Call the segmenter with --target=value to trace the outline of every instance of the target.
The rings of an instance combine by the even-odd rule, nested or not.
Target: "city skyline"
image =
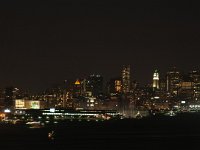
[[[62,149],[79,149],[83,150],[106,149],[166,149],[170,150],[175,148],[194,149],[199,148],[200,132],[200,29],[200,11],[198,2],[190,1],[150,0],[135,0],[129,1],[115,0],[5,0],[0,0],[0,134],[1,148],[12,149],[32,149],[36,150],[43,149],[55,150]]]
[[[180,69],[176,67],[172,67],[170,68],[165,72],[162,71],[158,68],[154,70],[152,70],[151,75],[152,76],[143,76],[143,79],[147,78],[149,79],[147,83],[141,81],[136,78],[133,78],[133,73],[131,65],[123,65],[119,71],[119,74],[111,76],[112,77],[106,77],[104,76],[100,73],[94,74],[96,73],[84,75],[77,77],[70,78],[66,78],[62,80],[57,80],[57,82],[52,82],[47,86],[44,85],[44,88],[42,88],[38,85],[37,84],[37,89],[34,89],[32,85],[31,85],[27,88],[15,84],[2,86],[0,87],[1,89],[8,88],[16,88],[34,94],[38,94],[45,91],[53,88],[64,87],[72,87],[78,83],[82,85],[81,81],[83,81],[90,78],[90,77],[94,77],[96,76],[102,78],[102,85],[104,89],[103,91],[106,92],[107,87],[110,82],[111,81],[118,80],[122,83],[121,88],[122,88],[126,87],[124,93],[129,92],[130,92],[131,86],[133,86],[132,84],[136,83],[140,87],[142,88],[147,87],[151,87],[154,91],[155,89],[159,90],[159,86],[161,86],[160,80],[166,84],[167,84],[167,76],[172,72],[177,71],[180,75],[180,79],[183,81],[188,80],[188,81],[193,79],[189,79],[191,73],[195,73],[200,76],[200,70],[180,70]],[[123,68],[129,68],[128,75],[126,71],[126,69]],[[126,80],[128,81],[124,81],[124,79]]]
[[[14,85],[34,90],[43,89],[66,79],[76,78],[93,74],[100,74],[108,79],[116,76],[120,76],[121,72],[121,67],[125,64],[131,64],[132,75],[131,77],[137,80],[142,84],[151,83],[152,79],[152,74],[155,69],[165,72],[175,65],[179,70],[191,71],[190,70],[199,70],[199,20],[199,10],[194,3],[180,3],[173,2],[173,4],[162,2],[136,2],[126,3],[118,1],[98,1],[94,2],[90,1],[82,1],[76,0],[67,2],[59,0],[55,2],[17,2],[13,1],[7,2],[1,2],[0,8],[1,12],[0,37],[0,48],[1,52],[0,59],[0,66],[1,70],[0,81],[0,87],[4,87],[8,85]]]

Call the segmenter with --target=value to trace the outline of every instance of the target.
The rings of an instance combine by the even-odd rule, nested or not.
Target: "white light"
[[[50,108],[50,112],[54,113],[55,112],[55,108]]]
[[[94,103],[94,99],[91,99],[90,102],[93,103]]]
[[[5,109],[4,112],[6,113],[10,113],[12,111],[8,109]]]
[[[155,99],[159,99],[161,97],[154,97]]]
[[[181,104],[185,104],[187,102],[185,101],[181,101]]]

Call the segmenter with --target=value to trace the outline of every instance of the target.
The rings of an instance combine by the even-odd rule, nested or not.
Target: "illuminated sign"
[[[40,109],[40,102],[38,101],[31,101],[30,103],[31,109]]]

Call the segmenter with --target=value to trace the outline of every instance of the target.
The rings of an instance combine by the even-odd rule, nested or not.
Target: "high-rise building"
[[[160,88],[159,83],[159,75],[158,70],[155,70],[154,74],[153,75],[153,88],[154,90],[158,90]]]
[[[100,75],[91,75],[87,78],[86,85],[86,91],[88,92],[92,92],[92,96],[97,96],[103,92],[103,77]]]
[[[110,79],[108,86],[109,90],[108,88],[109,91],[109,94],[113,94],[120,93],[122,89],[122,82],[120,78],[114,78]]]
[[[200,101],[200,72],[198,71],[191,71],[189,74],[189,75],[192,80],[194,84],[194,97],[193,97],[195,101]]]
[[[73,92],[73,96],[76,97],[80,96],[82,91],[81,90],[81,83],[78,78],[74,84]]]
[[[135,80],[131,82],[131,90],[134,91],[138,88],[139,88],[140,85],[138,84],[140,83]]]
[[[14,100],[19,97],[20,94],[18,93],[20,92],[18,88],[11,87],[7,87],[6,89],[5,87],[5,94],[4,92],[5,99],[4,97],[5,103],[5,107],[8,108],[13,108],[14,106]]]
[[[170,69],[172,70],[168,72],[167,75],[167,91],[173,95],[177,95],[176,96],[178,95],[178,90],[180,86],[181,76],[180,72],[174,67],[175,68]]]
[[[121,93],[122,83],[121,85],[121,80],[115,80],[115,91],[119,93],[120,91]]]
[[[4,108],[5,104],[5,100],[3,99],[5,99],[4,94],[4,90],[2,89],[0,89],[0,109]]]
[[[125,93],[125,94],[130,92],[130,82],[131,84],[130,77],[130,65],[126,66],[123,66],[122,73],[122,92]]]
[[[159,81],[159,85],[160,87],[159,86],[160,91],[165,92],[166,92],[167,88],[166,77],[162,78],[160,78]]]
[[[186,74],[187,75],[183,75],[180,82],[179,87],[178,93],[179,99],[182,101],[186,101],[184,102],[188,103],[193,101],[194,89],[194,82],[193,82],[191,77]]]

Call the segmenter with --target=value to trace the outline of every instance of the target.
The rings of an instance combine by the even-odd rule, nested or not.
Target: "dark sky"
[[[8,85],[13,85],[34,90],[39,90],[49,86],[52,84],[61,82],[66,79],[82,77],[94,73],[102,74],[106,79],[120,75],[120,71],[123,64],[130,64],[132,71],[132,77],[143,83],[151,82],[152,74],[153,70],[158,68],[162,72],[166,72],[171,66],[176,66],[181,70],[188,71],[194,69],[199,69],[200,28],[200,12],[197,4],[191,1],[178,3],[166,1],[156,0],[152,1],[148,0],[133,1],[128,3],[123,1],[111,0],[107,2],[104,0],[76,0],[34,1],[22,1],[0,0],[0,87],[4,87]]]

